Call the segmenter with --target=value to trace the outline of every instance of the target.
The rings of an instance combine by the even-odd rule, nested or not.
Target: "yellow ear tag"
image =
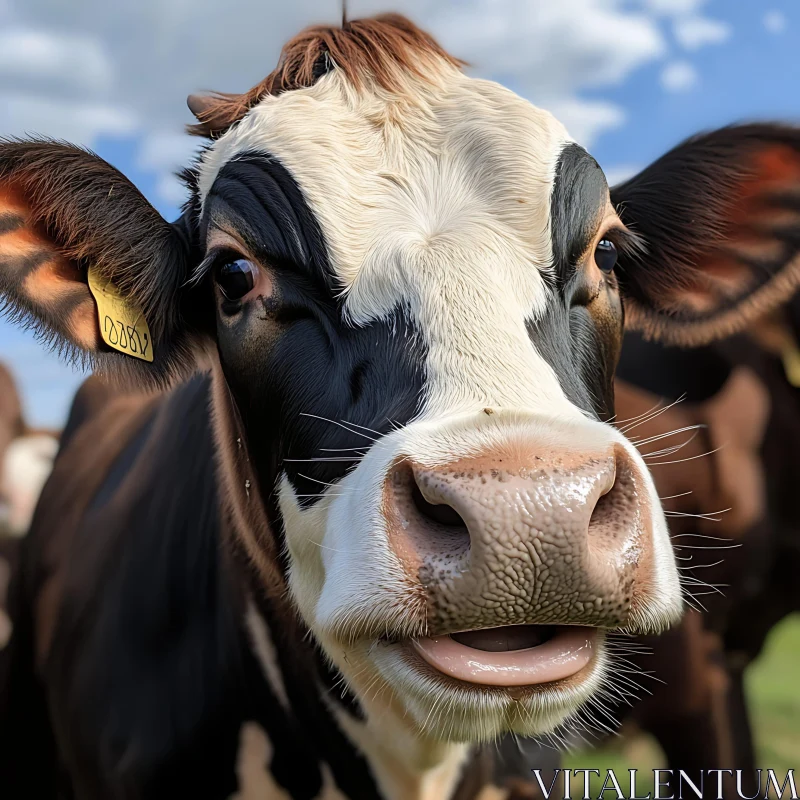
[[[97,304],[99,325],[103,341],[111,347],[123,353],[149,362],[153,362],[153,345],[151,333],[140,307],[132,300],[123,296],[112,282],[100,276],[94,267],[88,267],[88,284]]]
[[[795,388],[800,388],[800,349],[795,345],[784,349],[782,353],[782,360],[787,381]]]

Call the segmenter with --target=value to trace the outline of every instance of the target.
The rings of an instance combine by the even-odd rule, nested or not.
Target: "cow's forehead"
[[[553,117],[498,84],[468,77],[454,67],[442,64],[440,74],[423,80],[410,75],[399,93],[354,88],[339,70],[331,71],[312,86],[265,98],[206,153],[200,166],[199,189],[204,200],[221,168],[239,155],[258,151],[278,159],[294,178],[325,233],[331,264],[346,290],[357,280],[379,252],[384,266],[409,249],[445,246],[449,239],[490,248],[498,238],[521,259],[544,269],[551,263],[550,198],[558,157],[569,138],[563,126]]]

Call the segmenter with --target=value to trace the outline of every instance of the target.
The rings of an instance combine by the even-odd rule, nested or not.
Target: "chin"
[[[425,639],[407,639],[394,642],[379,640],[359,646],[361,658],[369,661],[377,676],[371,683],[389,689],[419,733],[434,739],[453,742],[491,742],[507,732],[529,737],[549,733],[575,716],[587,701],[601,693],[608,670],[608,655],[604,631],[594,628],[565,628],[547,629],[546,641],[517,649],[485,650],[481,648],[492,633],[510,630],[503,628]],[[542,626],[515,626],[538,631]],[[576,640],[585,642],[584,646],[575,647]]]

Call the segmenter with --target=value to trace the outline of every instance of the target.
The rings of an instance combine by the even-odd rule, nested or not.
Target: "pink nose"
[[[638,583],[647,582],[651,564],[649,514],[641,507],[646,493],[638,490],[641,476],[622,447],[612,446],[608,452],[572,454],[546,459],[534,456],[513,462],[502,458],[465,460],[430,469],[406,462],[398,464],[387,477],[384,506],[393,546],[410,577],[424,589],[430,634],[514,624],[572,624],[614,627],[626,625],[636,598]]]

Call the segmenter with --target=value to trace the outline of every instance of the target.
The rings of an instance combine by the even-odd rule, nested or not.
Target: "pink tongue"
[[[541,628],[534,626],[514,626],[502,634],[503,629],[471,632],[439,637],[425,637],[412,641],[413,647],[428,664],[456,679],[484,685],[515,686],[540,684],[560,680],[575,674],[588,664],[596,647],[597,629],[581,627]],[[551,637],[543,643],[531,646],[534,640],[542,641],[543,634]]]

